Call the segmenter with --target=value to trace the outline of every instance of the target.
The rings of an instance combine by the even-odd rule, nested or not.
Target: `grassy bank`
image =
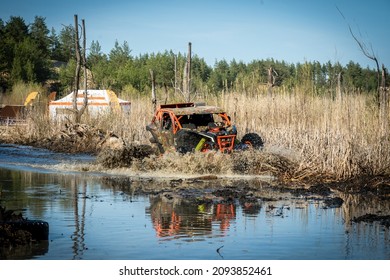
[[[230,114],[238,130],[238,136],[242,137],[246,132],[257,132],[265,139],[265,149],[263,153],[280,155],[294,163],[294,169],[289,174],[291,179],[300,180],[314,176],[339,180],[362,175],[390,175],[390,149],[389,128],[382,128],[379,116],[379,110],[371,96],[365,95],[344,95],[342,99],[336,99],[326,96],[312,96],[296,93],[275,93],[272,97],[266,94],[251,96],[241,93],[234,92],[216,97],[205,98],[207,103],[224,107]],[[106,131],[112,131],[129,143],[149,144],[150,136],[145,129],[146,124],[151,121],[153,109],[149,98],[139,96],[131,98],[132,106],[130,116],[120,116],[108,115],[93,119],[85,117],[83,122]],[[45,116],[32,113],[26,125],[12,129],[7,132],[11,139],[24,139],[24,143],[33,142],[37,143],[43,139],[61,133],[62,124],[50,122]],[[256,162],[256,158],[251,158],[251,162]]]

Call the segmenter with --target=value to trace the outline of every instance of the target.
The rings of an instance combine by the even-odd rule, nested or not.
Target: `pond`
[[[339,207],[329,207],[324,201],[314,196],[293,195],[259,179],[231,179],[219,182],[195,180],[190,188],[182,186],[182,180],[135,178],[99,172],[74,171],[71,166],[93,164],[94,158],[87,155],[71,155],[54,153],[46,150],[14,145],[0,145],[0,205],[18,212],[29,219],[43,220],[49,223],[49,240],[12,248],[0,248],[0,259],[81,260],[146,260],[158,259],[177,260],[255,260],[259,259],[276,260],[352,260],[359,259],[390,260],[389,228],[377,223],[351,222],[353,218],[369,213],[390,215],[389,200],[378,200],[374,197],[336,193],[345,202]],[[231,195],[239,188],[249,190],[250,196],[242,197]],[[224,185],[223,191],[215,191],[215,184]]]

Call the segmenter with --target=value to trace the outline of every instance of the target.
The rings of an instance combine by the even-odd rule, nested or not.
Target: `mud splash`
[[[173,173],[186,175],[191,174],[197,174],[202,175],[207,174],[228,175],[264,175],[278,177],[288,176],[290,172],[294,171],[295,164],[291,161],[284,157],[279,155],[256,150],[246,151],[242,151],[230,154],[225,154],[217,152],[199,153],[189,153],[184,155],[172,152],[158,155],[154,149],[148,145],[128,145],[121,149],[106,149],[99,153],[97,157],[97,163],[102,165],[105,168],[129,168],[135,172],[156,172]]]
[[[267,147],[262,151],[253,150],[234,152],[228,155],[217,152],[180,154],[173,152],[160,155],[156,149],[149,145],[130,143],[126,143],[123,139],[108,131],[103,131],[97,128],[83,124],[64,124],[63,128],[57,134],[41,139],[17,139],[0,137],[0,142],[24,145],[48,149],[52,151],[71,154],[84,153],[96,155],[96,163],[101,166],[101,170],[128,168],[134,173],[141,172],[147,173],[151,172],[189,175],[194,174],[252,175],[273,176],[279,178],[291,178],[297,171],[298,165],[282,153],[278,153],[273,150],[267,151]],[[95,171],[100,168],[95,166],[90,168]],[[89,168],[83,167],[83,171]]]

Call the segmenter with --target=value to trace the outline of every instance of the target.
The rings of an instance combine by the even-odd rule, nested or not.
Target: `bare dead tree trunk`
[[[377,73],[377,96],[376,98],[380,107],[380,68],[378,60],[374,54],[374,52],[371,47],[371,52],[367,49],[366,45],[357,38],[353,32],[350,26],[349,25],[349,29],[352,36],[359,46],[359,47],[365,56],[370,59],[374,61],[376,65]]]
[[[86,20],[82,19],[82,23],[83,41],[83,47],[82,60],[84,79],[84,84],[83,101],[83,105],[78,112],[78,121],[80,121],[81,117],[86,109],[88,104],[87,85],[87,76],[86,57],[86,38],[85,21]]]
[[[75,45],[76,65],[74,83],[73,105],[74,122],[75,121],[76,123],[79,122],[78,117],[77,98],[79,87],[80,74],[81,66],[81,58],[79,41],[78,22],[78,16],[74,14],[75,34]]]
[[[85,22],[83,18],[82,23],[83,47],[83,53],[81,54],[79,39],[79,35],[78,28],[79,30],[78,20],[78,16],[74,14],[75,28],[75,45],[76,59],[75,84],[75,88],[73,96],[73,109],[74,119],[75,123],[79,123],[84,112],[88,104],[87,91],[87,79],[86,58],[86,41]],[[82,108],[78,109],[77,104],[77,99],[79,88],[80,76],[81,66],[83,66],[84,81],[83,103]]]
[[[380,113],[382,128],[382,136],[384,136],[388,134],[388,128],[389,130],[388,123],[388,114],[389,116],[388,110],[389,104],[388,92],[386,86],[386,81],[387,73],[386,69],[382,63],[382,76],[380,90]]]
[[[177,57],[178,56],[174,55],[174,96],[176,96],[177,92]]]
[[[365,56],[375,62],[377,70],[377,88],[376,95],[375,99],[379,108],[379,121],[381,129],[381,136],[386,138],[389,132],[388,113],[388,97],[386,87],[386,70],[383,64],[382,67],[382,71],[380,69],[378,60],[374,54],[374,52],[371,47],[371,53],[363,42],[359,41],[352,31],[351,27],[349,27],[352,36],[359,46]],[[381,79],[381,74],[382,73],[382,82]]]
[[[267,80],[268,90],[268,95],[271,96],[272,96],[272,89],[275,85],[275,79],[276,81],[275,74],[276,76],[278,75],[277,73],[272,66],[268,68],[268,76]]]
[[[272,89],[273,85],[272,74],[272,67],[269,67],[268,70],[268,75],[267,79],[268,91],[267,89],[268,96],[272,96]]]
[[[340,100],[342,99],[342,93],[341,84],[342,78],[342,74],[340,71],[337,75],[337,99]]]
[[[151,77],[152,91],[152,100],[153,108],[153,112],[155,112],[157,105],[157,101],[155,89],[155,79],[154,75],[153,70],[149,69]]]
[[[188,78],[187,87],[188,87],[187,92],[187,102],[191,101],[190,100],[191,84],[191,63],[192,49],[192,45],[190,41],[188,44],[187,65],[188,64],[187,72],[188,70],[187,80]]]
[[[182,93],[185,100],[186,101],[187,101],[188,91],[187,93],[188,85],[187,87],[188,80],[187,76],[188,70],[188,66],[187,61],[184,66],[183,77],[183,82],[182,80],[183,86],[183,88]]]
[[[378,60],[373,51],[372,47],[371,45],[370,50],[365,43],[361,40],[358,39],[354,33],[349,23],[348,25],[349,31],[351,35],[358,45],[360,49],[366,57],[375,62],[376,67],[377,71],[377,87],[376,100],[378,104],[379,108],[381,106],[380,103],[381,102],[380,97],[380,68]],[[336,6],[337,9],[345,21],[346,19],[344,15],[338,7]]]
[[[187,60],[184,68],[183,87],[183,91],[186,103],[190,101],[190,94],[191,86],[190,88],[191,80],[191,44],[189,41],[188,45],[188,49]]]

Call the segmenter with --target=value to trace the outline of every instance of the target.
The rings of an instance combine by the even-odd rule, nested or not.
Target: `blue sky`
[[[328,62],[339,62],[344,65],[352,60],[364,67],[374,68],[375,64],[363,55],[347,28],[349,24],[356,36],[369,47],[384,65],[390,68],[390,20],[388,15],[390,11],[390,0],[372,0],[368,1],[354,0],[282,0],[199,0],[195,1],[173,0],[107,0],[82,1],[74,0],[63,1],[25,0],[13,0],[0,2],[0,18],[7,23],[11,15],[23,17],[27,23],[32,23],[36,15],[45,17],[48,28],[54,27],[58,34],[64,25],[73,25],[73,14],[78,14],[80,20],[85,18],[88,46],[92,40],[99,41],[103,52],[107,54],[114,46],[116,39],[120,44],[127,41],[134,56],[141,54],[169,51],[187,53],[187,42],[192,42],[192,52],[205,60],[212,67],[215,61],[225,59],[229,62],[233,59],[247,63],[255,59],[273,58],[291,63],[310,61]],[[340,15],[338,8],[343,14],[345,19]]]

